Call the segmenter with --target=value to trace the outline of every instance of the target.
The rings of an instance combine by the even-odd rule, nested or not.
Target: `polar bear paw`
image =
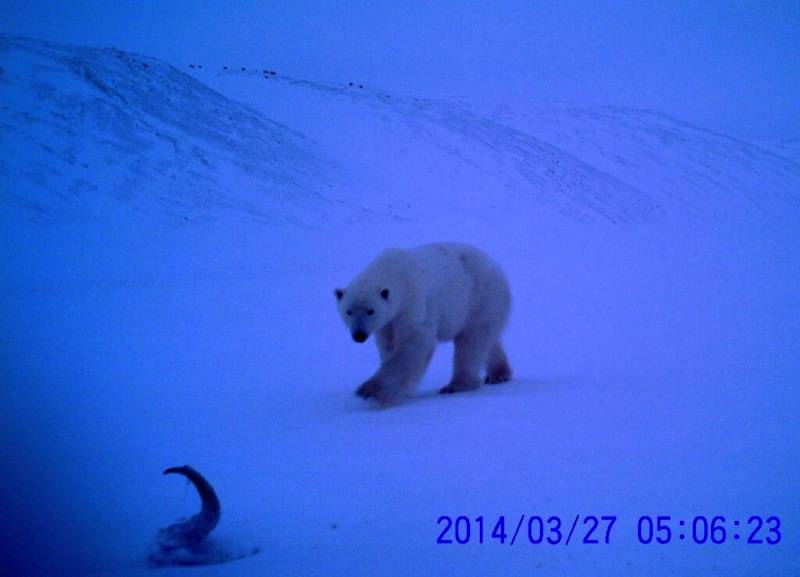
[[[510,369],[488,373],[486,376],[484,382],[486,384],[498,384],[506,382],[511,380],[512,375]]]
[[[382,388],[381,384],[378,380],[374,378],[370,378],[365,382],[361,385],[360,385],[356,391],[356,395],[365,399],[379,396],[381,392]]]
[[[481,384],[479,378],[473,379],[461,379],[452,381],[438,391],[441,394],[448,394],[478,390]]]

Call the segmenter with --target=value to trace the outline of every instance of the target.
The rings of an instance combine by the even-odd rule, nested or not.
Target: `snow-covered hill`
[[[713,216],[733,210],[762,210],[781,215],[800,211],[800,164],[795,151],[740,141],[649,112],[614,108],[587,108],[559,103],[504,105],[420,98],[383,92],[347,82],[339,86],[296,80],[271,70],[234,66],[213,70],[194,64],[181,71],[166,63],[112,49],[78,48],[0,36],[3,63],[3,142],[0,171],[4,201],[22,205],[42,215],[74,215],[91,212],[93,203],[114,198],[139,211],[164,213],[179,219],[215,218],[219,208],[275,223],[290,213],[309,222],[335,218],[348,220],[367,212],[411,219],[424,215],[431,200],[456,213],[505,218],[506,211],[530,215],[548,208],[577,220],[646,221],[685,211]],[[458,192],[443,197],[442,189]]]
[[[163,62],[113,49],[77,48],[0,35],[0,58],[2,62],[2,153],[0,157],[0,189],[4,203],[21,205],[37,216],[48,218],[83,218],[97,212],[97,204],[118,201],[133,210],[192,220],[209,218],[220,210],[232,210],[261,221],[281,221],[293,206],[313,214],[327,208],[319,196],[336,176],[336,169],[315,144],[303,136],[219,94]]]
[[[321,85],[234,67],[215,71],[194,67],[190,72],[225,94],[245,99],[249,104],[284,121],[333,148],[359,166],[358,174],[390,174],[391,182],[381,182],[379,189],[391,191],[391,196],[432,197],[444,188],[460,191],[460,205],[490,216],[499,205],[529,214],[549,208],[576,220],[644,221],[686,212],[708,216],[734,211],[763,210],[778,215],[800,209],[797,154],[785,148],[746,142],[686,124],[658,113],[612,107],[581,107],[566,103],[524,103],[500,104],[396,95],[354,84]],[[360,132],[366,121],[370,130]]]
[[[0,575],[118,577],[151,574],[144,561],[157,530],[198,509],[195,493],[163,469],[189,463],[212,481],[222,504],[219,539],[259,554],[235,562],[190,570],[204,575],[594,575],[783,576],[800,574],[800,501],[796,498],[800,466],[800,172],[797,145],[742,142],[650,112],[555,103],[500,104],[394,94],[354,84],[325,85],[230,62],[227,70],[162,62],[108,48],[79,48],[4,36],[0,41],[0,507]],[[441,346],[417,393],[397,407],[379,411],[352,394],[377,365],[374,346],[353,344],[336,314],[333,293],[382,249],[433,240],[459,240],[479,245],[506,268],[513,292],[513,314],[504,339],[516,377],[509,383],[447,398],[433,394],[449,377],[451,347]],[[670,543],[644,543],[661,516],[670,516]],[[724,515],[726,543],[710,543],[703,524]],[[509,538],[491,537],[502,515]],[[158,569],[158,575],[186,575],[185,569]]]

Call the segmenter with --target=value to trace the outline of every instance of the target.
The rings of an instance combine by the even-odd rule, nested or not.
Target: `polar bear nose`
[[[369,335],[366,333],[362,331],[356,331],[352,336],[353,340],[359,343],[362,343],[366,341]]]

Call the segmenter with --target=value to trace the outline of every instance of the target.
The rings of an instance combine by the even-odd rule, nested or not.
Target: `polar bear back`
[[[450,341],[467,329],[491,324],[497,328],[504,326],[509,315],[511,297],[506,276],[498,264],[477,248],[462,243],[434,243],[407,250],[395,249],[384,252],[373,264],[381,271],[372,271],[368,274],[394,280],[401,291],[401,298],[404,304],[403,313],[408,316],[407,321],[417,326],[427,326],[434,331],[437,341]]]

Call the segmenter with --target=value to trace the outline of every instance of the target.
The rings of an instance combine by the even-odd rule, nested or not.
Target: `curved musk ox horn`
[[[220,503],[214,490],[209,482],[198,472],[188,465],[166,469],[163,474],[177,473],[185,476],[193,483],[197,490],[201,499],[202,507],[200,512],[186,520],[169,526],[161,531],[157,542],[162,548],[171,549],[183,548],[190,549],[195,547],[216,527],[221,515]]]
[[[202,508],[198,514],[159,530],[152,545],[147,560],[152,567],[179,566],[197,566],[224,563],[245,557],[259,552],[259,547],[246,548],[218,540],[209,535],[217,525],[221,515],[220,503],[214,490],[208,481],[189,465],[165,469],[164,474],[176,473],[187,477],[196,487],[202,502]]]

